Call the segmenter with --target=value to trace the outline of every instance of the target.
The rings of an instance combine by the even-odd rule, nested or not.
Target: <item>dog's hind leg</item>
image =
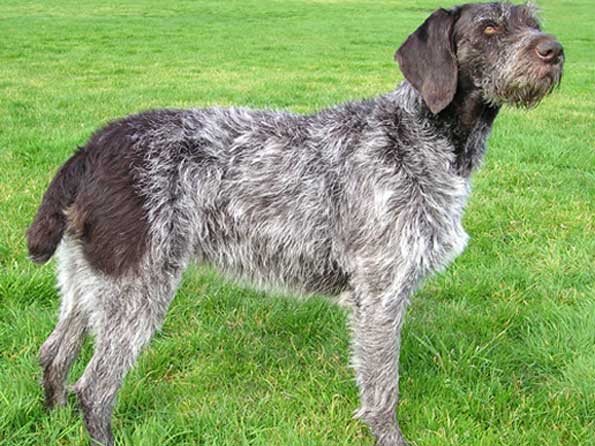
[[[81,277],[83,271],[77,263],[77,252],[79,247],[66,236],[58,250],[57,262],[58,266],[59,288],[62,299],[59,320],[55,328],[40,349],[40,361],[43,371],[43,378],[42,383],[45,393],[46,406],[50,409],[66,404],[67,394],[65,385],[71,366],[77,357],[85,337],[88,321],[80,301],[81,289],[85,284]]]
[[[83,414],[84,422],[94,444],[109,446],[113,445],[113,437],[111,429],[111,417],[117,393],[127,372],[134,364],[142,349],[150,340],[155,331],[162,323],[178,282],[181,273],[173,274],[152,271],[143,273],[143,277],[137,277],[129,279],[118,279],[111,283],[106,280],[104,286],[95,297],[96,305],[90,314],[91,326],[96,337],[94,354],[81,377],[74,386]]]
[[[40,360],[43,370],[43,386],[45,394],[45,402],[48,409],[65,404],[67,399],[66,382],[69,371],[81,348],[86,330],[86,322],[83,316],[77,310],[73,310],[65,317],[60,320],[54,330],[44,343],[40,351]]]

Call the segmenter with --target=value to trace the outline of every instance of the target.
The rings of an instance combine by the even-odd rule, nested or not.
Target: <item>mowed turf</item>
[[[55,324],[59,301],[54,282],[54,265],[35,267],[27,261],[24,234],[44,191],[59,165],[99,126],[119,116],[151,108],[243,105],[309,112],[334,104],[390,91],[402,77],[392,60],[395,48],[440,4],[432,1],[228,1],[51,1],[2,0],[0,7],[0,343],[0,446],[81,445],[88,441],[74,403],[49,415],[43,409],[37,351]],[[540,1],[545,29],[560,37],[567,59],[562,86],[538,108],[527,112],[504,108],[496,122],[484,168],[473,179],[474,191],[464,221],[471,238],[467,251],[446,272],[427,282],[414,299],[405,325],[401,359],[401,426],[414,445],[547,445],[595,445],[595,150],[594,143],[595,77],[593,1]],[[114,429],[119,445],[291,446],[372,445],[373,439],[363,424],[351,418],[359,400],[349,364],[349,335],[346,312],[317,297],[303,302],[257,292],[224,281],[212,272],[195,269],[187,273],[162,329],[127,378],[115,412]],[[93,350],[89,341],[71,377],[79,377]]]

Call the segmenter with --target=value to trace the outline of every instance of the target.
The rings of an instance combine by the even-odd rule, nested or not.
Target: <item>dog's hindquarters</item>
[[[83,412],[86,427],[93,439],[103,445],[112,445],[111,414],[117,393],[127,372],[134,364],[139,354],[162,323],[178,283],[182,271],[164,273],[163,266],[152,265],[147,261],[143,266],[143,274],[136,273],[117,278],[98,272],[86,259],[79,241],[66,234],[57,251],[58,278],[62,300],[59,323],[41,348],[41,360],[44,372],[43,383],[49,408],[66,403],[65,384],[68,372],[78,353],[87,332],[92,332],[95,337],[95,351],[82,376],[74,386]]]
[[[58,324],[43,345],[40,352],[46,403],[49,408],[66,403],[66,384],[69,371],[78,354],[86,333],[95,335],[95,352],[83,375],[74,386],[83,410],[86,427],[94,440],[104,445],[114,444],[110,426],[112,408],[119,388],[125,375],[163,320],[191,251],[188,228],[183,228],[183,219],[173,220],[157,240],[155,231],[151,231],[146,201],[137,175],[145,166],[151,129],[176,128],[175,120],[179,118],[175,111],[162,111],[158,113],[134,116],[113,123],[94,134],[87,145],[65,164],[49,187],[37,217],[29,232],[29,237],[41,246],[50,246],[39,259],[47,260],[56,249],[59,289],[62,300]],[[159,213],[178,212],[176,200],[169,200]],[[48,226],[47,214],[59,223]],[[81,173],[73,181],[74,173]]]
[[[77,356],[83,341],[87,325],[86,317],[78,304],[78,295],[80,291],[77,280],[68,277],[80,268],[67,254],[60,263],[59,280],[62,299],[59,322],[40,350],[40,360],[43,370],[43,385],[45,392],[46,407],[50,408],[65,404],[66,400],[65,382],[70,368]],[[86,153],[84,147],[80,149],[62,166],[48,187],[34,220],[27,232],[27,240],[30,259],[37,263],[44,263],[49,260],[59,247],[63,245],[63,237],[68,225],[66,211],[76,198],[87,169]]]

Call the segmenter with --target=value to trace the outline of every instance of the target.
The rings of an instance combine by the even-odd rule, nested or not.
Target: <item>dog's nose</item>
[[[536,46],[535,50],[539,58],[544,62],[553,64],[558,62],[559,59],[563,52],[563,48],[559,42],[553,38],[548,38],[543,40]]]

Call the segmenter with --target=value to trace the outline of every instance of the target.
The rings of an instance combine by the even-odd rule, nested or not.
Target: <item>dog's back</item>
[[[249,280],[259,286],[284,288],[299,292],[339,293],[345,287],[346,275],[337,258],[336,216],[339,190],[338,169],[340,155],[325,149],[318,139],[328,138],[328,130],[308,126],[311,118],[279,112],[213,108],[202,110],[158,110],[131,116],[111,123],[99,131],[63,166],[48,189],[28,234],[31,259],[42,264],[51,257],[64,234],[74,241],[91,267],[101,273],[116,278],[128,274],[139,274],[148,261],[166,268],[173,263],[184,265],[189,258],[211,263],[233,276]]]

